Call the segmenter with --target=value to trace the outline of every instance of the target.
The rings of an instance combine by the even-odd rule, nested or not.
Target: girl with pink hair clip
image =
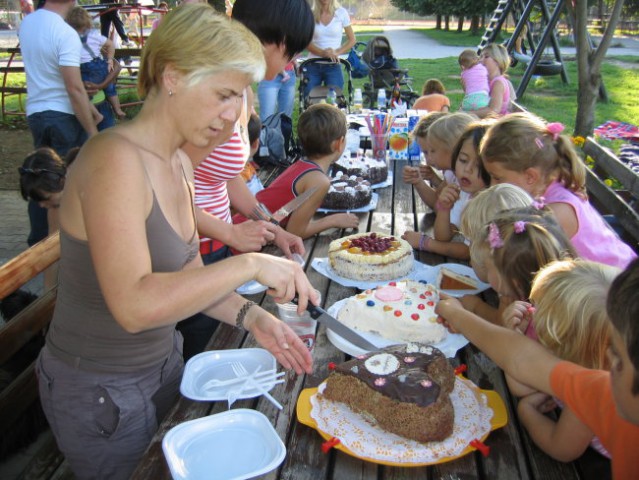
[[[565,127],[559,123],[548,123],[529,113],[516,113],[501,118],[488,130],[482,142],[480,152],[484,166],[492,178],[491,183],[511,183],[520,187],[549,207],[557,218],[558,223],[571,241],[578,254],[583,258],[623,268],[637,256],[630,246],[623,242],[588,201],[585,184],[586,168],[576,152],[570,138],[561,134]]]

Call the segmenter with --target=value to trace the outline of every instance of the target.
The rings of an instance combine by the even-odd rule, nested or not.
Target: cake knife
[[[362,336],[356,331],[347,326],[332,316],[322,308],[314,305],[309,301],[307,305],[307,310],[312,318],[318,321],[337,334],[354,345],[368,352],[380,350],[380,348],[373,344]],[[297,304],[297,297],[292,300],[293,303]]]

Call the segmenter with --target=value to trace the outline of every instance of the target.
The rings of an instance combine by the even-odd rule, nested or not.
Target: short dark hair
[[[312,41],[315,23],[311,8],[307,0],[236,0],[233,6],[232,17],[243,24],[258,37],[263,44],[285,45],[285,54],[291,59],[297,54],[303,51]]]
[[[473,146],[477,154],[477,166],[479,176],[486,185],[490,187],[491,180],[490,175],[484,166],[479,153],[479,149],[482,138],[491,124],[491,121],[480,121],[470,124],[462,134],[452,150],[452,161],[451,165],[453,172],[455,169],[458,157],[465,141],[469,139],[472,139]]]
[[[298,120],[298,136],[302,147],[306,156],[310,159],[316,158],[320,156],[332,154],[331,143],[345,136],[347,129],[346,115],[335,106],[328,104],[316,104],[311,106],[301,114]]]
[[[260,119],[258,115],[254,113],[252,113],[249,120],[247,128],[248,132],[249,143],[251,144],[260,137],[260,135],[262,124]]]
[[[606,308],[609,318],[623,340],[629,357],[635,370],[632,391],[634,395],[639,393],[639,278],[639,259],[635,259],[623,272],[616,277],[609,289]]]
[[[60,157],[53,149],[46,147],[42,147],[37,149],[26,157],[22,166],[18,168],[20,176],[20,188],[22,197],[26,200],[32,200],[38,202],[45,201],[50,193],[57,193],[63,191],[67,168],[64,162]]]
[[[428,79],[424,84],[422,91],[422,95],[429,95],[435,93],[445,95],[445,89],[443,84],[440,80],[436,79]]]

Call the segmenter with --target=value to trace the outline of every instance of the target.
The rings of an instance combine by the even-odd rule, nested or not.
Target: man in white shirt
[[[65,22],[65,18],[70,9],[75,6],[75,0],[46,0],[43,7],[25,17],[20,27],[19,34],[20,46],[26,73],[28,97],[26,103],[27,120],[33,137],[35,148],[46,146],[53,148],[59,155],[63,156],[72,148],[81,145],[88,137],[98,132],[90,112],[89,99],[81,79],[80,66],[81,42],[77,32]],[[42,209],[31,201],[29,207],[31,227],[28,243],[32,245],[47,236],[46,210]]]

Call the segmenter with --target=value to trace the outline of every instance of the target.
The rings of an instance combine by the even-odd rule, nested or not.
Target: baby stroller
[[[312,63],[333,63],[329,58],[312,58],[304,61],[299,65],[299,84],[298,88],[299,100],[299,111],[300,115],[304,111],[311,105],[318,103],[326,99],[331,86],[317,86],[311,89],[307,97],[305,94],[305,89],[308,82],[308,76],[305,67]],[[350,63],[346,60],[340,58],[339,61],[343,68],[344,74],[344,83],[346,87],[345,91],[336,86],[333,87],[337,95],[337,101],[336,105],[341,109],[345,109],[349,112],[353,97],[352,77],[351,72],[352,71]]]
[[[369,66],[369,82],[364,84],[363,101],[365,108],[372,108],[376,103],[378,90],[382,88],[386,90],[386,97],[388,101],[391,98],[392,92],[397,83],[400,89],[400,97],[410,107],[419,96],[412,88],[412,80],[408,75],[408,70],[399,68],[398,61],[393,55],[389,40],[384,36],[376,36],[369,41],[362,55],[362,60]]]

